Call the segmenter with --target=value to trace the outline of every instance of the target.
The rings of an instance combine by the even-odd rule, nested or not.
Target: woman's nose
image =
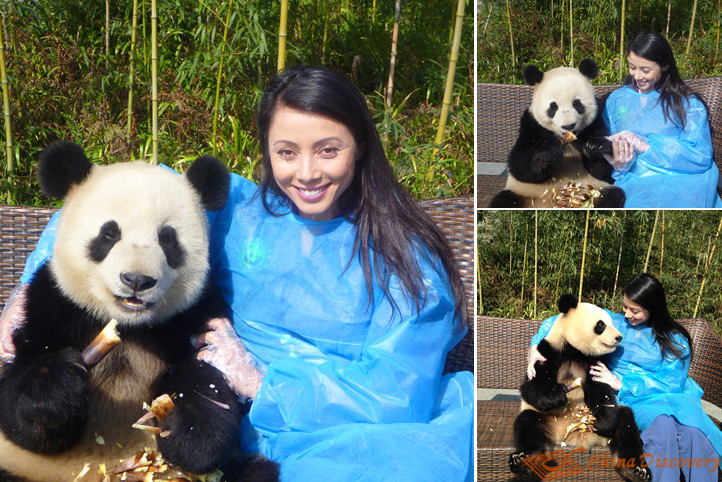
[[[312,156],[307,155],[302,156],[297,175],[299,180],[303,182],[309,182],[315,180],[318,176],[316,163]]]

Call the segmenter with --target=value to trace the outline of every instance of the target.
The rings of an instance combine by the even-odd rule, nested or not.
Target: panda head
[[[568,67],[558,67],[543,73],[534,65],[527,66],[524,70],[523,75],[527,83],[535,87],[529,111],[534,119],[542,126],[561,138],[566,132],[572,131],[577,134],[593,122],[597,114],[597,104],[593,86],[590,81],[597,76],[598,68],[595,62],[589,59],[584,59],[581,63],[579,69]]]
[[[42,153],[39,164],[39,181],[43,193],[51,198],[64,199],[50,265],[51,272],[63,293],[78,306],[103,319],[116,319],[121,324],[133,324],[166,319],[192,305],[202,293],[209,268],[207,222],[204,210],[217,210],[223,206],[228,196],[229,176],[227,169],[220,160],[210,156],[199,157],[183,176],[164,168],[143,162],[120,163],[104,166],[91,164],[80,147],[72,143],[56,143]]]
[[[572,346],[584,354],[590,356],[600,356],[610,353],[615,350],[622,340],[622,334],[613,326],[610,314],[598,306],[588,303],[578,302],[575,295],[567,294],[559,298],[558,305],[560,315],[554,325],[559,325],[563,339]]]

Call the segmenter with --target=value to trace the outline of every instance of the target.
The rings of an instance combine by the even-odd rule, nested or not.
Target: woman
[[[664,37],[654,32],[645,31],[638,34],[628,46],[629,75],[624,86],[608,95],[604,111],[605,121],[612,135],[614,155],[606,157],[615,168],[613,175],[616,185],[622,188],[627,195],[626,208],[718,208],[722,206],[717,190],[719,172],[712,156],[713,151],[706,106],[702,98],[686,85],[680,77],[671,47]]]
[[[247,451],[258,451],[281,464],[282,480],[311,480],[331,475],[336,480],[463,480],[470,477],[473,429],[473,376],[467,372],[441,376],[446,354],[464,337],[466,309],[461,281],[442,233],[395,181],[362,94],[342,75],[324,68],[294,67],[271,80],[262,99],[258,119],[265,174],[260,187],[234,174],[228,204],[219,212],[209,213],[212,277],[233,310],[233,320],[211,320],[208,332],[193,341],[201,349],[198,357],[220,368],[240,396],[254,399],[241,437]],[[44,235],[26,267],[27,274],[48,255],[49,236]]]
[[[607,364],[599,363],[590,370],[593,380],[609,383],[618,393],[618,402],[632,408],[643,439],[647,462],[655,481],[679,481],[680,469],[688,481],[717,481],[717,464],[702,463],[697,467],[696,461],[718,460],[722,452],[722,433],[704,412],[701,404],[702,390],[696,382],[687,376],[692,354],[690,335],[684,327],[673,319],[668,311],[664,289],[657,279],[645,272],[634,277],[624,288],[623,314],[612,314],[613,323],[623,336],[620,347],[607,357]],[[538,334],[533,337],[527,374],[531,377],[535,375],[533,366],[536,361],[544,361],[536,349],[536,345],[549,331],[556,317],[543,321]],[[696,462],[679,468],[677,461],[692,459]]]

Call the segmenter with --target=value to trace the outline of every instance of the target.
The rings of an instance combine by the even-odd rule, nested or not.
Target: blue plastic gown
[[[685,130],[665,119],[659,99],[659,92],[639,93],[628,86],[623,86],[608,97],[604,111],[604,118],[611,134],[627,130],[645,138],[650,147],[647,151],[636,155],[630,170],[625,172],[617,170],[613,172],[615,184],[624,190],[627,198],[624,208],[722,208],[722,202],[716,191],[719,176],[719,172],[712,155],[713,150],[707,114],[703,104],[694,96],[689,100]]]
[[[621,332],[623,339],[620,346],[603,360],[607,366],[622,382],[622,387],[617,395],[619,403],[631,407],[641,432],[647,429],[658,415],[674,415],[682,424],[699,428],[713,445],[718,454],[722,455],[722,433],[704,411],[701,404],[703,390],[694,380],[688,377],[690,361],[690,350],[686,338],[679,334],[675,334],[673,340],[683,349],[684,357],[671,359],[667,357],[663,358],[652,329],[648,324],[633,325],[627,322],[624,314],[610,313],[614,326]],[[544,320],[539,331],[532,339],[532,345],[536,345],[547,335],[558,315]]]
[[[454,297],[450,286],[421,255],[418,259],[426,279],[427,302],[419,311],[402,293],[396,279],[392,277],[391,290],[397,309],[376,285],[374,298],[369,301],[358,259],[350,261],[356,226],[342,218],[324,222],[311,221],[289,213],[279,217],[269,216],[259,199],[251,199],[257,186],[234,174],[229,202],[223,210],[209,214],[212,276],[234,311],[234,326],[265,375],[242,430],[245,450],[257,451],[280,463],[283,481],[334,480],[473,480],[473,376],[469,371],[441,376],[447,352],[458,343],[466,331],[456,332],[453,327]],[[35,269],[43,257],[38,250],[27,261],[26,274]],[[39,251],[52,244],[52,221],[39,243]]]

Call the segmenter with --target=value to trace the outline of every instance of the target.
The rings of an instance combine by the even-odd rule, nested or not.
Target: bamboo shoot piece
[[[88,367],[95,365],[103,359],[121,340],[117,331],[117,320],[112,319],[103,329],[100,333],[85,349],[82,353],[82,357],[84,364]]]

